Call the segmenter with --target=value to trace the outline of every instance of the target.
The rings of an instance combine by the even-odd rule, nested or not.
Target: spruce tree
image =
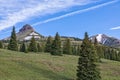
[[[41,44],[39,43],[37,44],[38,52],[44,52],[44,46],[41,42]]]
[[[3,48],[3,44],[1,40],[0,43],[0,48]]]
[[[51,52],[52,41],[52,37],[50,36],[49,36],[45,45],[45,52]]]
[[[98,60],[101,61],[100,59],[103,58],[103,53],[104,55],[102,48],[103,47],[99,45],[96,37],[94,41],[94,46],[95,46],[98,57]]]
[[[73,55],[77,55],[77,47],[76,46],[72,46],[72,53]]]
[[[34,36],[33,36],[30,41],[30,43],[28,47],[28,51],[31,52],[37,52],[37,46]]]
[[[20,52],[25,52],[26,53],[27,52],[27,48],[26,47],[25,42],[23,42],[20,47]]]
[[[117,61],[120,61],[120,52],[119,50],[117,57]]]
[[[66,41],[63,46],[63,54],[72,54],[72,49],[70,39],[66,39]]]
[[[9,50],[18,51],[18,48],[16,36],[15,27],[13,27],[13,28],[10,39],[8,46],[8,48]]]
[[[62,55],[61,46],[61,42],[60,37],[58,33],[59,32],[57,32],[54,40],[51,47],[51,54],[53,55],[57,55],[61,56]]]
[[[96,63],[97,59],[96,61],[97,56],[96,58],[97,54],[96,56],[96,51],[94,47],[90,41],[89,40],[88,35],[89,34],[85,33],[85,37],[81,46],[80,56],[79,59],[78,63],[77,76],[77,80],[101,80],[100,73],[97,67]]]
[[[80,55],[81,48],[79,44],[77,47],[77,55]]]

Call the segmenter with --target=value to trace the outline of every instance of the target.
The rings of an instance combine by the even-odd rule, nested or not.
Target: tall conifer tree
[[[49,36],[45,45],[45,52],[51,52],[52,41],[52,37],[50,36]]]
[[[27,48],[26,47],[25,42],[23,42],[20,47],[20,52],[27,52]]]
[[[100,59],[103,58],[103,53],[104,55],[102,48],[103,47],[99,45],[97,39],[98,38],[95,38],[94,43],[95,48],[98,56],[98,60],[101,61]]]
[[[63,50],[63,54],[72,54],[72,49],[70,39],[66,39],[66,42],[64,43]]]
[[[57,33],[59,32],[57,32],[54,40],[51,47],[51,54],[54,55],[60,55],[61,57],[62,53],[61,48],[61,44],[60,35]]]
[[[10,39],[8,46],[8,48],[9,50],[18,51],[18,48],[16,36],[15,27],[13,27],[13,28]]]
[[[3,48],[3,44],[1,40],[0,43],[0,48]]]
[[[100,74],[98,69],[97,68],[96,62],[97,60],[96,61],[97,56],[96,58],[97,54],[96,56],[96,51],[94,47],[91,42],[92,41],[89,41],[88,35],[89,34],[85,33],[85,37],[81,46],[81,50],[79,59],[78,63],[77,76],[77,80],[101,80]]]
[[[37,44],[35,40],[34,36],[33,36],[30,41],[30,43],[28,47],[28,51],[33,52],[37,52]]]
[[[41,43],[42,44],[38,43],[37,44],[38,52],[44,52],[44,45]]]

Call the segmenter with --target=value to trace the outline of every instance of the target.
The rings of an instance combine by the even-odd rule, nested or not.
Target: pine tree
[[[37,45],[38,51],[39,52],[44,52],[44,46],[43,45],[38,43]]]
[[[80,55],[81,48],[78,44],[77,51],[77,55]]]
[[[64,43],[63,50],[63,54],[72,54],[72,49],[70,39],[66,39],[66,42]]]
[[[50,36],[49,36],[46,43],[45,48],[45,52],[51,52],[52,41],[52,37]]]
[[[57,55],[61,56],[62,55],[61,46],[61,42],[60,37],[58,33],[59,32],[57,32],[54,40],[51,47],[51,54],[53,55]]]
[[[102,49],[102,46],[99,45],[96,37],[94,41],[94,46],[95,46],[98,57],[98,60],[101,61],[100,59],[104,57],[103,56],[104,53]]]
[[[97,46],[98,44],[98,42],[96,37],[95,36],[94,45]]]
[[[27,49],[25,43],[26,42],[23,42],[20,47],[20,52],[24,52],[27,53]]]
[[[11,37],[9,42],[8,47],[9,50],[18,51],[18,48],[16,36],[15,28],[14,26],[11,34]]]
[[[3,44],[1,40],[0,43],[0,48],[3,48]]]
[[[77,50],[76,46],[72,46],[72,53],[73,55],[77,55]]]
[[[117,61],[120,61],[120,52],[119,50],[117,57]]]
[[[28,51],[33,52],[37,52],[37,46],[34,36],[33,36],[30,41],[30,43],[28,47]]]
[[[96,58],[97,55],[95,54],[97,54],[95,49],[91,42],[89,40],[88,35],[89,34],[85,33],[85,37],[81,46],[81,50],[79,59],[78,64],[77,76],[77,80],[101,80],[100,73],[98,69],[97,68],[96,62],[97,60],[96,61],[97,56]]]

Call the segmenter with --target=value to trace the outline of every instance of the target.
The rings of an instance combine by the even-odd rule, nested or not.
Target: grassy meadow
[[[27,53],[17,52],[1,49],[0,50],[0,80],[75,80],[76,78],[76,72],[77,66],[78,56],[67,55],[59,56],[53,56],[48,53]],[[99,67],[101,71],[102,80],[120,80],[120,62],[107,60],[106,59],[102,59],[102,61],[99,65]]]

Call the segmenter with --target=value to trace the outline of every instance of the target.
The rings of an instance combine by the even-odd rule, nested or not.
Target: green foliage
[[[81,48],[79,44],[77,47],[77,55],[80,55]]]
[[[15,27],[14,26],[11,34],[11,37],[9,42],[8,47],[9,50],[18,51],[18,47],[16,37]]]
[[[37,50],[37,44],[35,40],[34,36],[33,36],[30,41],[30,43],[28,47],[28,51],[31,52],[37,52],[38,48]]]
[[[3,48],[3,44],[1,40],[0,43],[0,48]]]
[[[49,36],[45,45],[45,52],[51,52],[52,41],[52,37],[50,36]]]
[[[80,55],[81,48],[80,45],[76,45],[78,46],[75,45],[73,46],[72,47],[72,54],[75,55]]]
[[[44,45],[39,43],[37,43],[38,52],[44,52]]]
[[[77,47],[76,46],[72,46],[72,53],[73,55],[77,55]]]
[[[72,49],[70,39],[66,39],[66,41],[63,45],[63,54],[72,54]]]
[[[27,53],[27,48],[25,44],[25,42],[23,42],[20,47],[20,52],[24,52]]]
[[[104,58],[107,59],[111,60],[120,61],[120,50],[119,50],[115,48],[114,48],[110,47],[112,48],[108,47],[104,47]]]
[[[61,56],[62,54],[62,52],[61,49],[62,51],[61,46],[61,42],[60,37],[58,33],[59,32],[57,32],[54,40],[51,47],[51,54],[53,55],[57,55]]]
[[[97,60],[97,55],[95,54],[97,54],[95,49],[91,42],[90,40],[89,42],[89,38],[87,33],[85,33],[85,37],[81,46],[81,50],[79,59],[78,63],[77,76],[77,80],[101,80],[100,73],[98,69],[96,64]]]
[[[99,62],[100,60],[100,59],[104,57],[104,53],[101,45],[99,45],[97,39],[95,37],[94,44],[98,57]]]

